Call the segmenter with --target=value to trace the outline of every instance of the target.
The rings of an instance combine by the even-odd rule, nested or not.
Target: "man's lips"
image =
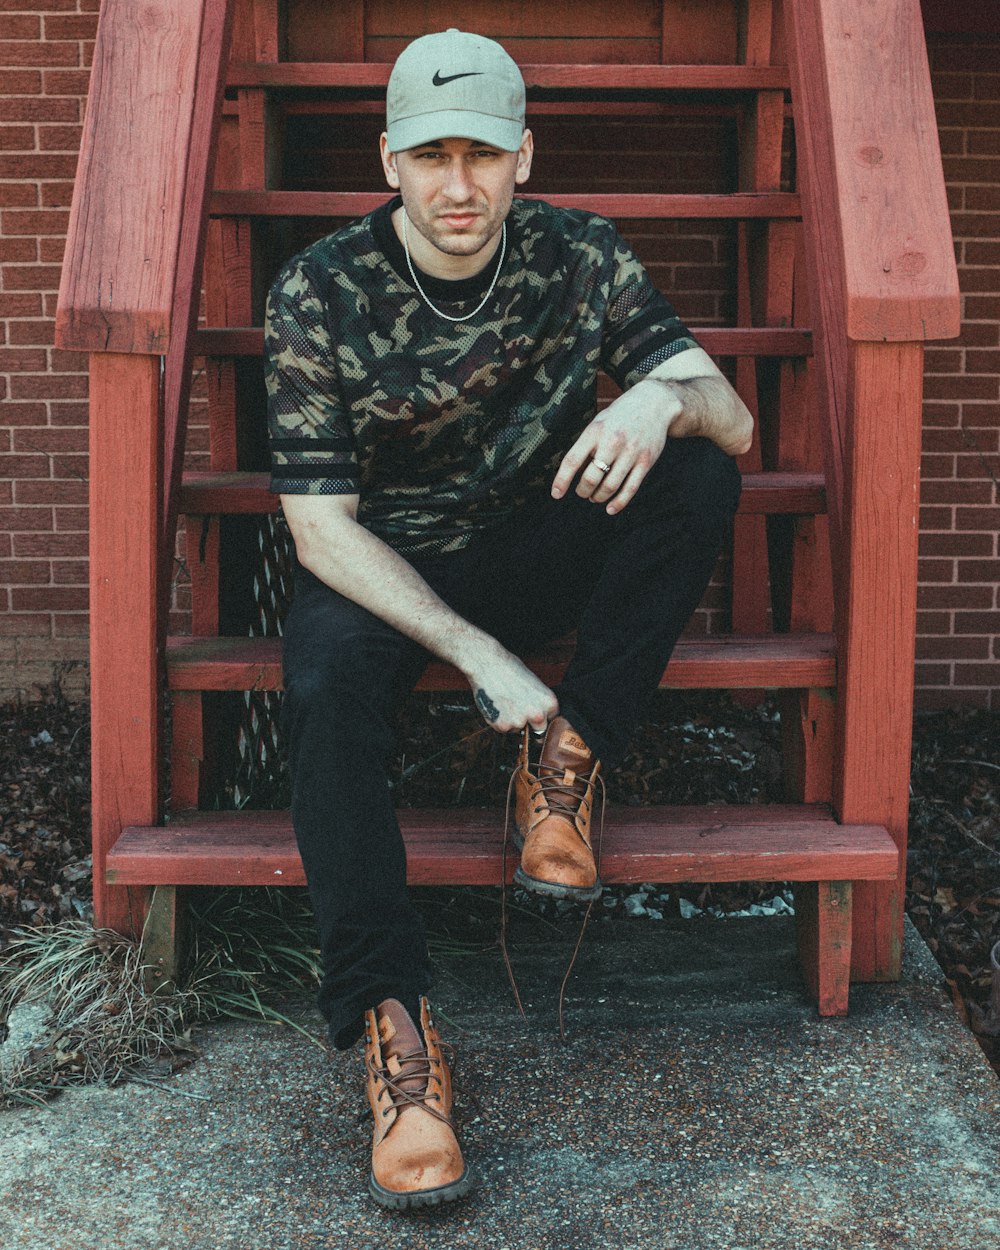
[[[476,222],[478,215],[474,213],[452,213],[448,214],[440,214],[439,219],[447,225],[453,228],[464,228],[470,226]]]

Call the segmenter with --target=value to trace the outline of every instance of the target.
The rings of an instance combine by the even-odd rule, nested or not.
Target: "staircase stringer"
[[[172,324],[175,328],[165,361],[164,428],[164,480],[162,496],[162,616],[168,620],[182,470],[187,428],[193,358],[192,338],[197,326],[208,225],[207,211],[218,142],[226,71],[229,55],[235,0],[206,0],[199,42],[198,66],[192,109],[191,143],[187,156],[183,223],[179,241]]]

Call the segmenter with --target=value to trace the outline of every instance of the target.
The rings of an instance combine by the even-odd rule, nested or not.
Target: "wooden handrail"
[[[55,339],[60,348],[96,352],[165,354],[170,343],[180,241],[185,217],[186,168],[192,144],[193,111],[203,17],[209,0],[104,0],[100,11],[82,143],[74,189],[56,318]]]
[[[959,290],[919,0],[895,0],[890,4],[873,4],[868,0],[787,0],[796,136],[805,164],[802,196],[824,236],[824,277],[831,285],[831,298],[843,308],[845,337],[862,341],[921,341],[958,336],[960,323]]]

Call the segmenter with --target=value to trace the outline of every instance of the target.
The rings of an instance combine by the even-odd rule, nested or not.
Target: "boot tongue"
[[[411,1093],[420,1093],[426,1088],[428,1067],[424,1042],[420,1032],[404,1006],[397,999],[387,999],[378,1005],[378,1028],[381,1052],[384,1062],[394,1076],[400,1073],[399,1087]],[[416,1051],[421,1057],[408,1063],[402,1062],[405,1056],[412,1056]],[[414,1071],[415,1075],[406,1075],[408,1070]]]
[[[540,765],[562,772],[570,771],[575,774],[587,771],[592,763],[592,754],[584,741],[564,717],[557,717],[549,723],[540,759]]]

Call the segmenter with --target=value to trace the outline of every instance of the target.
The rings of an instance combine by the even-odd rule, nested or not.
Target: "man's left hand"
[[[590,422],[562,460],[552,486],[552,497],[562,497],[582,467],[575,493],[605,506],[609,515],[621,511],[636,493],[643,479],[662,453],[671,423],[681,412],[681,402],[664,388],[657,387],[657,394],[649,395],[649,387],[639,383],[619,397]]]
[[[628,504],[664,449],[667,437],[706,436],[729,455],[741,455],[751,448],[754,422],[751,414],[710,357],[698,346],[678,353],[652,370],[590,422],[562,460],[552,485],[552,497],[561,498],[579,472],[576,494],[605,506],[609,515],[619,512]]]

